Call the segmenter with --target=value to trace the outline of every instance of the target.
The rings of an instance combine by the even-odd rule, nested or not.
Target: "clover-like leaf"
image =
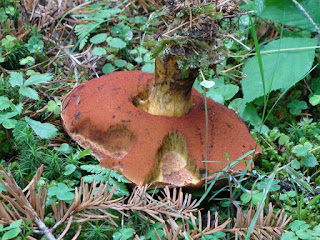
[[[295,159],[294,158],[291,162],[291,167],[297,170],[300,169],[301,165],[299,161]]]
[[[266,188],[270,180],[271,179],[268,178],[264,179],[264,181],[259,183],[257,186],[258,189],[262,190]],[[279,180],[274,180],[273,179],[272,184],[270,188],[270,191],[278,191],[280,188],[279,184],[278,186],[277,184],[281,181]]]
[[[121,49],[126,47],[126,44],[122,39],[118,38],[111,38],[107,40],[109,45],[114,48],[118,48]]]
[[[118,67],[120,68],[126,66],[127,65],[127,61],[120,59],[118,59],[114,61],[114,64]]]
[[[106,41],[107,37],[107,34],[105,33],[102,33],[98,34],[94,36],[90,39],[90,42],[94,44],[98,44],[103,42]]]
[[[76,166],[73,164],[68,164],[65,168],[64,176],[65,175],[69,175],[73,173],[76,169]]]
[[[59,115],[61,111],[60,105],[61,107],[61,101],[56,98],[55,97],[54,101],[52,100],[51,99],[48,103],[48,110],[52,112],[56,115]]]
[[[108,63],[104,65],[102,69],[102,71],[104,74],[108,74],[114,72],[115,70],[115,68],[112,64]]]
[[[282,240],[298,240],[298,238],[295,234],[294,232],[286,232],[282,234],[281,239]]]
[[[289,224],[290,229],[293,231],[304,230],[309,228],[310,227],[309,224],[308,224],[304,221],[300,220],[297,220],[293,221],[293,222]]]
[[[293,152],[299,157],[302,157],[307,155],[309,151],[310,149],[311,151],[312,145],[310,142],[306,142],[306,143],[303,144],[305,145],[298,144],[300,145],[298,145],[293,148]]]
[[[74,149],[66,143],[64,143],[62,144],[58,147],[54,147],[55,150],[58,151],[62,152],[66,154],[72,153],[70,152]]]
[[[307,167],[314,167],[318,165],[318,163],[317,158],[311,153],[309,153],[301,159],[302,164]]]
[[[296,114],[295,115],[299,114],[304,110],[308,108],[307,103],[304,101],[300,101],[296,99],[292,100],[288,105],[289,109],[290,108],[289,112],[292,114]]]
[[[153,63],[146,63],[146,65],[145,63],[141,69],[141,71],[150,73],[154,73],[155,69],[155,64]]]
[[[70,191],[73,191],[73,189],[68,187],[66,184],[62,183],[58,183],[58,185],[53,187],[49,188],[48,193],[49,196],[55,196],[60,200],[66,201],[71,200],[73,200],[75,195],[74,194],[74,193]]]
[[[133,236],[134,232],[133,234],[133,229],[131,228],[121,228],[119,232],[115,232],[113,235],[113,239],[116,240],[121,240],[119,239],[124,240],[129,239]]]
[[[245,204],[250,202],[251,199],[253,205],[257,205],[257,204],[262,201],[261,200],[263,197],[264,193],[258,190],[254,190],[256,191],[249,192],[242,194],[240,198],[242,202],[243,203]]]
[[[106,54],[107,52],[105,51],[107,50],[101,47],[95,47],[93,50],[93,54],[97,56],[107,55]]]
[[[309,100],[310,104],[313,106],[315,106],[319,104],[320,102],[320,95],[314,95],[310,97]]]

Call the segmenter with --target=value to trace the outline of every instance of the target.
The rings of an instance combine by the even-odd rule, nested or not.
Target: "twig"
[[[245,63],[241,63],[237,65],[232,67],[225,70],[220,71],[220,73],[226,73],[234,69],[239,67]]]
[[[4,68],[0,65],[0,69],[4,72],[7,72],[5,73],[10,74],[10,71]]]
[[[316,24],[309,14],[306,11],[300,3],[295,0],[292,0],[292,1],[299,9],[307,18],[309,21],[311,23],[318,33],[320,36],[320,29]]]
[[[45,37],[41,37],[45,40],[54,44],[58,47],[63,51],[64,51],[67,56],[69,57],[73,64],[74,74],[75,75],[76,85],[74,86],[77,86],[79,82],[78,76],[78,72],[77,65],[84,67],[82,63],[77,60],[68,50],[55,41]]]
[[[76,240],[78,237],[81,231],[82,227],[82,225],[79,225],[79,226],[76,233],[72,239],[72,240]]]
[[[252,50],[251,49],[251,48],[242,43],[240,40],[236,39],[233,35],[229,34],[225,35],[223,36],[225,36],[229,38],[230,38],[235,41],[241,45],[248,51]]]

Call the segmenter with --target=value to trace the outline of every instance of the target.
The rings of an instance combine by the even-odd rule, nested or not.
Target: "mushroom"
[[[218,32],[221,14],[225,14],[229,18],[231,12],[237,11],[236,0],[233,0],[229,8],[221,9],[214,15],[215,4],[204,4],[203,7],[197,5],[198,0],[187,6],[181,1],[173,1],[165,7],[168,14],[165,22],[167,26],[159,26],[158,29],[174,29],[162,34],[167,39],[160,39],[154,49],[153,54],[155,58],[155,74],[146,73],[139,71],[127,71],[117,72],[91,80],[74,88],[65,98],[62,104],[62,111],[61,115],[65,129],[70,136],[84,148],[91,148],[92,154],[100,161],[100,165],[112,169],[118,170],[134,183],[139,184],[169,185],[180,186],[200,186],[208,174],[220,171],[229,164],[255,148],[256,155],[262,152],[261,148],[251,136],[245,124],[234,111],[208,98],[207,100],[208,128],[206,128],[205,105],[205,97],[192,87],[200,68],[205,69],[215,68],[216,64],[220,62],[225,54],[223,43]],[[239,161],[233,170],[243,170],[247,167],[248,161]],[[215,174],[210,174],[209,179],[215,178]],[[253,159],[252,154],[245,159]],[[250,164],[249,171],[254,166]],[[206,158],[210,161],[205,163]],[[180,16],[174,18],[170,16]]]
[[[156,74],[152,74],[139,71],[125,71],[117,72],[91,80],[74,88],[65,98],[62,104],[62,118],[65,129],[72,138],[84,148],[91,148],[92,154],[100,161],[100,165],[112,169],[118,170],[134,183],[141,184],[172,185],[176,186],[199,185],[204,182],[206,167],[204,162],[206,153],[206,130],[204,96],[190,86],[177,83],[168,92],[168,85],[181,79],[177,71],[169,77],[167,71],[171,72],[176,63],[173,59],[166,61],[166,67],[158,57],[156,63]],[[211,162],[206,165],[208,173],[220,171],[228,165],[228,161],[234,161],[251,150],[256,148],[256,153],[260,153],[261,149],[251,136],[244,121],[233,111],[207,97],[208,119],[209,123],[208,132],[208,158]],[[235,170],[244,170],[247,164],[244,160],[236,164]],[[177,101],[184,102],[177,107],[173,106]],[[210,180],[216,175],[210,175]],[[229,160],[225,157],[228,153]],[[156,112],[157,106],[160,111]]]

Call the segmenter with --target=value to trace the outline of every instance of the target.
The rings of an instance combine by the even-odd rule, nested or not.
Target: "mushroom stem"
[[[154,115],[174,116],[178,117],[186,115],[191,109],[193,104],[191,93],[192,87],[195,80],[198,75],[197,69],[190,69],[186,71],[182,72],[178,67],[178,63],[177,62],[179,58],[170,54],[168,57],[161,59],[156,57],[154,79],[152,87],[146,103],[145,105],[140,107],[147,112]]]

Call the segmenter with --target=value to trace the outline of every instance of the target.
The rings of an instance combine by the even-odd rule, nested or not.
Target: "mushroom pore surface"
[[[136,71],[123,72],[114,73],[91,80],[74,88],[66,97],[63,102],[61,115],[65,129],[72,138],[84,148],[91,148],[92,154],[100,161],[100,165],[112,169],[116,169],[125,175],[128,179],[137,184],[147,184],[184,186],[201,184],[205,175],[206,135],[204,96],[192,88],[192,96],[193,106],[190,112],[180,117],[173,117],[153,115],[136,106],[139,97],[142,103],[144,99],[142,92],[150,92],[153,79],[153,74]],[[255,148],[257,154],[262,151],[250,134],[245,124],[234,111],[208,98],[207,102],[208,106],[209,135],[208,144],[208,160],[213,162],[208,163],[208,173],[220,171],[229,164],[225,154],[228,154],[230,163]],[[247,161],[239,161],[234,170],[245,170]],[[208,179],[214,178],[216,174],[211,174]],[[245,159],[250,159],[251,155]]]

